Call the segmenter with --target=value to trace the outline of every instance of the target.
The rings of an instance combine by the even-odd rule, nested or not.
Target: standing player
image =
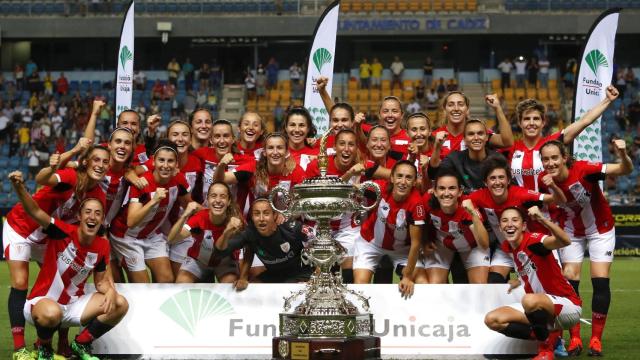
[[[236,144],[238,152],[246,156],[253,157],[257,161],[259,160],[263,150],[263,140],[266,130],[266,126],[264,120],[258,113],[249,111],[244,113],[241,118],[238,125],[239,129],[238,140]]]
[[[419,169],[417,185],[422,193],[431,187],[428,175],[428,167],[430,156],[439,156],[439,153],[433,153],[434,150],[431,146],[429,139],[431,124],[430,120],[426,114],[422,113],[416,113],[408,115],[406,130],[411,142],[408,148],[408,153],[407,160],[414,161],[414,165]]]
[[[307,166],[318,154],[319,148],[310,144],[311,141],[315,141],[314,137],[318,134],[309,112],[305,108],[299,107],[288,109],[283,125],[283,131],[286,135],[287,141],[287,147],[290,157],[304,170]]]
[[[534,190],[539,192],[539,174],[544,170],[539,155],[540,147],[548,141],[556,140],[567,145],[571,144],[582,131],[600,117],[609,105],[617,98],[619,94],[616,88],[610,85],[606,89],[606,98],[593,108],[582,115],[580,119],[572,123],[564,129],[546,137],[542,137],[542,132],[547,124],[545,113],[545,105],[534,99],[528,99],[521,102],[516,106],[516,112],[518,116],[518,123],[522,131],[522,139],[516,141],[512,147],[508,149],[511,171],[518,185]]]
[[[80,359],[87,360],[97,359],[90,354],[91,343],[117,325],[127,312],[128,306],[126,299],[117,293],[107,273],[107,268],[109,261],[109,244],[106,238],[97,235],[101,226],[104,213],[103,201],[92,198],[86,198],[82,201],[78,215],[79,225],[71,225],[47,214],[27,192],[20,172],[12,172],[9,176],[24,210],[34,221],[42,227],[47,235],[48,244],[41,270],[22,312],[27,320],[35,325],[38,338],[38,360],[54,359],[51,341],[54,333],[60,326],[84,326],[71,345],[72,352]],[[84,285],[92,273],[97,291],[93,293],[85,293]]]
[[[401,101],[396,96],[386,96],[383,100],[380,106],[379,113],[379,124],[387,129],[389,133],[390,147],[391,150],[405,155],[408,153],[408,147],[411,140],[404,129],[402,127],[404,112]],[[370,125],[360,122],[360,127],[365,133],[369,133],[372,127]]]
[[[211,141],[213,125],[213,121],[211,113],[208,109],[202,108],[197,108],[189,116],[189,124],[192,130],[193,134],[191,141],[191,148],[194,150],[211,146]]]
[[[579,322],[581,313],[581,300],[564,277],[552,250],[568,246],[571,242],[569,236],[558,226],[544,217],[536,206],[529,209],[529,216],[544,225],[552,235],[527,232],[524,213],[517,207],[505,208],[500,217],[500,228],[506,240],[502,245],[503,251],[512,255],[520,280],[514,280],[509,291],[523,283],[525,294],[520,304],[500,307],[488,313],[485,317],[485,324],[491,329],[513,338],[540,341],[539,352],[535,360],[553,360],[553,346],[560,333],[557,329],[570,327]]]
[[[589,247],[591,278],[593,288],[592,307],[592,334],[589,346],[589,355],[602,356],[602,336],[611,299],[609,276],[615,245],[615,222],[608,203],[599,187],[599,181],[604,179],[606,175],[619,176],[629,175],[634,167],[626,149],[625,140],[614,140],[614,145],[620,159],[620,163],[594,163],[583,161],[574,161],[568,157],[566,149],[560,141],[554,140],[545,143],[540,149],[540,153],[544,170],[539,176],[551,175],[554,181],[564,194],[567,200],[566,204],[560,204],[563,215],[564,229],[569,235],[571,242],[569,246],[560,250],[560,257],[563,264],[564,275],[578,293],[582,263],[585,251]],[[567,351],[575,355],[579,354],[582,348],[579,324],[570,330],[571,342]],[[546,192],[546,187],[542,185],[542,190]]]

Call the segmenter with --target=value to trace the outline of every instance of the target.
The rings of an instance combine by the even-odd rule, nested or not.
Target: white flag
[[[331,95],[335,54],[335,48],[339,11],[339,0],[330,4],[324,12],[319,20],[314,33],[314,38],[309,57],[307,68],[304,104],[305,108],[308,109],[319,134],[323,134],[329,129],[329,115],[327,110],[324,105],[315,85],[316,79],[321,75],[329,78],[326,88],[330,96]]]
[[[135,34],[134,27],[134,1],[132,0],[126,12],[125,18],[122,27],[120,45],[118,53],[117,66],[116,89],[116,109],[115,113],[116,119],[121,112],[131,108],[132,99],[133,83],[134,53],[134,38]]]
[[[613,74],[613,62],[616,34],[620,9],[611,9],[604,12],[593,24],[581,57],[577,74],[575,95],[573,107],[573,121],[577,120],[587,111],[599,103],[606,97],[606,87],[611,83]],[[594,162],[602,161],[602,148],[601,117],[582,132],[574,141],[573,154],[577,160],[586,160]]]

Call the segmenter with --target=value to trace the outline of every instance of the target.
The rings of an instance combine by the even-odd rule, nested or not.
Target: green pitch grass
[[[606,358],[613,360],[624,359],[635,360],[640,359],[640,346],[637,341],[640,330],[640,308],[637,302],[640,296],[640,258],[617,258],[613,264],[611,285],[612,295],[612,302],[604,334],[603,348]],[[12,347],[13,347],[7,311],[7,300],[10,287],[8,269],[4,262],[0,262],[0,292],[0,323],[0,359],[11,359]],[[583,318],[590,320],[591,314],[591,299],[592,291],[588,263],[586,263],[582,272],[581,293],[584,302],[583,309]],[[590,326],[582,323],[582,337],[584,345],[588,347],[590,332]],[[26,332],[27,344],[33,344],[35,337],[35,329],[27,324]],[[37,264],[32,263],[30,270],[31,285],[38,270]],[[585,350],[580,358],[588,358]],[[70,338],[76,335],[72,328]]]

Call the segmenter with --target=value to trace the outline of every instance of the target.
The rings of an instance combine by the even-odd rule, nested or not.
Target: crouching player
[[[526,293],[519,304],[501,307],[488,313],[485,318],[485,324],[491,329],[513,338],[537,340],[541,342],[536,360],[554,359],[553,348],[562,328],[567,329],[576,324],[580,319],[581,311],[581,301],[572,287],[564,277],[552,250],[568,246],[571,242],[569,236],[559,227],[544,217],[537,206],[529,208],[529,216],[544,225],[552,235],[525,232],[525,215],[516,207],[505,208],[500,217],[500,228],[506,240],[502,245],[503,251],[512,256],[520,279],[511,283],[510,290],[520,285],[521,280],[524,284]]]
[[[78,217],[79,225],[70,225],[44,212],[28,193],[24,186],[22,172],[16,171],[8,175],[27,214],[41,226],[47,236],[47,246],[42,267],[23,310],[26,320],[35,325],[38,339],[38,360],[54,359],[51,343],[53,335],[59,327],[84,326],[71,345],[72,351],[80,360],[91,360],[98,359],[90,354],[91,343],[114,327],[127,314],[128,304],[125,298],[117,293],[107,272],[110,247],[107,239],[98,235],[104,216],[104,204],[95,198],[87,198],[81,203]],[[85,293],[84,285],[92,273],[97,292]]]

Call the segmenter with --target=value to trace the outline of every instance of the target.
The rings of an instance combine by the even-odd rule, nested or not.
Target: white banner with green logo
[[[118,326],[93,343],[94,353],[109,355],[142,355],[146,359],[270,359],[272,352],[272,338],[279,335],[278,314],[283,311],[283,297],[301,289],[304,284],[251,284],[243,292],[236,292],[230,284],[117,284],[117,290],[129,301],[129,312]],[[500,306],[518,303],[524,294],[522,286],[508,295],[508,284],[478,285],[416,285],[414,295],[406,300],[401,297],[397,285],[348,285],[370,298],[370,310],[374,317],[374,335],[381,337],[381,351],[384,358],[431,358],[445,355],[450,357],[481,358],[485,355],[532,355],[536,353],[536,342],[509,338],[488,329],[484,322],[486,313]],[[350,298],[355,304],[359,305],[356,299]]]
[[[316,79],[320,76],[325,76],[330,78],[326,88],[330,96],[331,95],[335,54],[335,48],[338,22],[339,12],[339,1],[336,1],[329,5],[320,18],[315,30],[313,43],[309,55],[309,60],[307,65],[306,84],[305,90],[304,105],[309,111],[319,134],[324,134],[329,128],[329,115],[315,85]]]
[[[131,108],[132,101],[133,81],[134,55],[134,39],[135,35],[134,26],[134,1],[132,0],[127,10],[123,24],[121,34],[120,46],[118,53],[116,83],[116,110],[115,112],[116,120],[120,112]]]
[[[616,35],[619,13],[619,9],[613,9],[605,12],[595,21],[590,32],[582,55],[576,82],[576,88],[573,109],[573,117],[574,121],[578,120],[584,113],[599,103],[606,97],[606,88],[611,82],[613,74],[613,61]],[[576,159],[597,162],[602,161],[602,149],[601,117],[582,132],[574,141],[573,148],[573,154]]]

